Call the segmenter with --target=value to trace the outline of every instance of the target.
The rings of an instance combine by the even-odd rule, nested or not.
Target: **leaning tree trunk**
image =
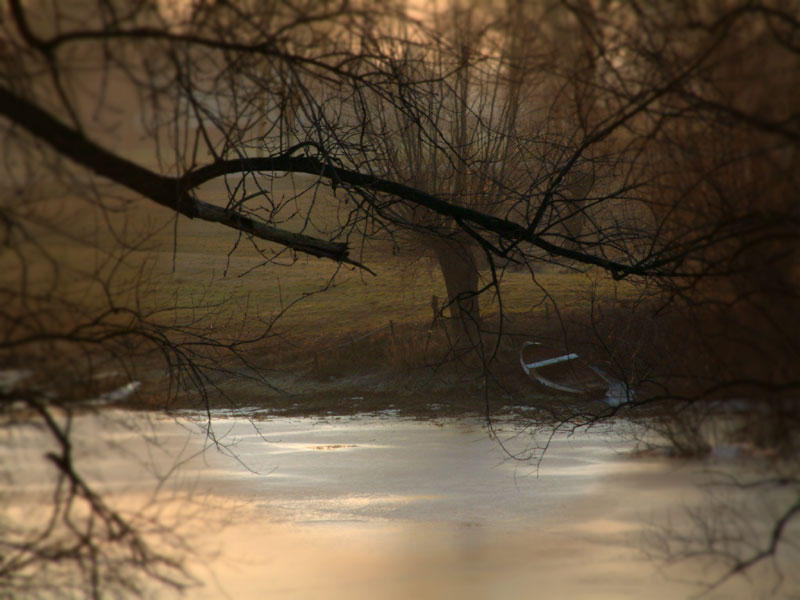
[[[477,294],[479,281],[478,268],[472,247],[462,242],[446,239],[437,239],[432,246],[444,277],[447,293],[447,300],[452,326],[448,328],[458,348],[473,347],[478,344],[480,314]]]

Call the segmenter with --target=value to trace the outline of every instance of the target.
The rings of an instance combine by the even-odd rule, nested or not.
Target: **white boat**
[[[524,342],[520,351],[520,362],[525,373],[543,386],[559,391],[571,394],[589,396],[597,396],[604,394],[603,400],[611,406],[617,406],[633,400],[633,391],[629,386],[598,368],[583,361],[577,353],[559,353],[538,342]]]

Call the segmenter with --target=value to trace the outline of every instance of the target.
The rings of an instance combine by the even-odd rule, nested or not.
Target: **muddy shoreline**
[[[319,379],[281,374],[260,380],[249,378],[231,378],[219,381],[201,391],[188,391],[170,398],[149,386],[115,406],[132,410],[210,410],[219,409],[235,411],[243,407],[255,407],[278,416],[297,417],[330,416],[389,413],[404,417],[424,419],[453,418],[466,416],[535,418],[542,421],[570,419],[577,414],[600,414],[608,409],[600,394],[596,398],[578,397],[567,394],[553,394],[532,382],[526,387],[518,385],[513,389],[485,389],[482,377],[468,382],[462,378],[447,376],[437,378],[416,376],[401,378],[388,373],[374,373]]]

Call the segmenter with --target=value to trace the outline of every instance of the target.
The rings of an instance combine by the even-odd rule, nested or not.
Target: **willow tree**
[[[422,45],[414,32],[400,26],[392,48],[400,77],[400,104],[379,97],[364,116],[378,157],[370,161],[371,170],[471,210],[494,216],[512,216],[523,221],[537,220],[540,235],[554,237],[564,249],[578,250],[582,245],[587,200],[595,187],[598,167],[593,161],[594,148],[577,149],[581,133],[586,130],[596,108],[588,99],[596,52],[587,42],[581,26],[572,12],[554,4],[529,6],[521,2],[508,2],[498,9],[479,3],[456,3],[428,16],[434,39]],[[529,261],[510,246],[497,248],[462,224],[422,207],[412,205],[385,215],[401,229],[394,243],[426,247],[439,264],[447,290],[446,306],[465,334],[474,341],[480,324],[478,295],[493,284],[493,276],[481,279],[479,265],[506,265],[508,254],[525,266]],[[563,80],[568,65],[573,76]],[[415,232],[410,238],[401,231]]]

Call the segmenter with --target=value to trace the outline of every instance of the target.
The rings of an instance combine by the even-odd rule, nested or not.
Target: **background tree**
[[[456,3],[430,16],[433,42],[423,46],[407,32],[397,36],[396,63],[406,82],[420,82],[407,87],[400,106],[382,100],[370,109],[369,123],[380,161],[372,160],[369,167],[383,175],[487,215],[513,215],[524,221],[535,213],[543,194],[558,195],[557,209],[549,212],[541,234],[560,235],[565,247],[577,248],[583,230],[585,201],[595,183],[594,165],[588,156],[574,156],[578,120],[571,118],[577,105],[558,94],[564,84],[553,76],[556,64],[573,64],[580,58],[581,69],[593,71],[592,49],[581,42],[581,29],[571,12],[555,5],[530,6],[512,1],[498,10],[475,3]],[[412,207],[410,211],[390,214],[401,230],[417,231],[416,246],[427,247],[437,260],[445,280],[451,315],[462,322],[462,329],[474,340],[480,317],[478,302],[480,283],[479,266],[495,261],[496,253],[457,224],[424,208]],[[415,244],[399,233],[395,243],[402,247]],[[585,105],[587,91],[571,91]],[[554,56],[553,47],[570,49]],[[588,87],[573,78],[569,85]],[[560,178],[557,171],[572,161]]]

